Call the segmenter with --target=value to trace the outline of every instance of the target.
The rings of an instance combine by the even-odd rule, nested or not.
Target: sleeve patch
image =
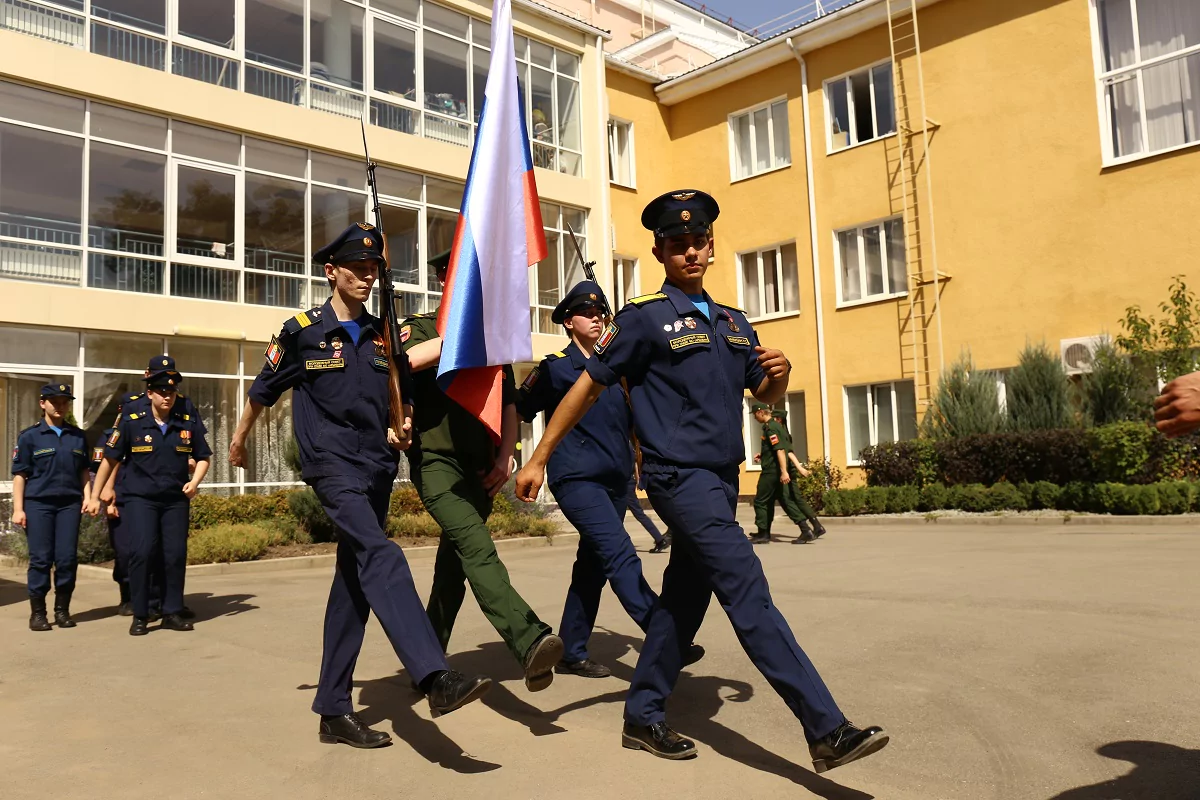
[[[610,343],[612,342],[619,333],[620,329],[614,322],[610,322],[606,327],[596,344],[594,350],[595,353],[602,354]]]
[[[109,437],[106,443],[108,447],[116,447],[119,441],[121,434],[119,430],[114,430],[112,434]]]
[[[14,445],[12,453],[12,460],[15,461],[18,459],[19,449],[19,445]]]
[[[279,365],[282,359],[284,353],[284,349],[277,337],[273,335],[269,345],[265,352],[266,363],[271,367],[273,371],[277,371]]]
[[[540,368],[535,367],[525,378],[521,385],[521,389],[525,391],[531,390],[536,383],[540,376]]]
[[[103,460],[104,454],[104,449],[101,445],[97,447],[93,448],[92,460],[98,462]]]
[[[407,342],[411,336],[412,331],[411,329],[411,325],[402,325],[400,333],[400,339],[401,343]]]
[[[775,434],[771,434],[769,438],[771,444],[776,446],[779,442],[779,436]]]

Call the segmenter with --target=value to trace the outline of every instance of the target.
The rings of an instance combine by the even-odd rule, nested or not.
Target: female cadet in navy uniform
[[[568,521],[580,532],[580,541],[560,626],[565,652],[555,671],[590,678],[609,677],[610,669],[589,659],[587,644],[592,632],[605,582],[610,583],[626,612],[645,632],[657,597],[643,576],[641,562],[624,527],[625,495],[634,464],[630,439],[631,417],[623,389],[617,384],[606,388],[580,421],[550,457],[547,470],[550,488]],[[561,352],[548,355],[527,377],[521,386],[516,409],[530,423],[540,410],[551,420],[559,404],[583,371],[601,334],[608,304],[599,285],[585,280],[574,287],[552,313],[552,322],[563,325],[573,341]]]
[[[186,568],[190,502],[208,470],[211,453],[199,415],[186,414],[177,402],[177,386],[184,380],[169,356],[159,356],[151,362],[156,370],[144,378],[151,409],[123,412],[115,430],[107,439],[104,460],[96,477],[96,486],[105,487],[112,471],[120,462],[121,476],[118,506],[122,528],[129,536],[129,578],[133,617],[129,633],[138,636],[148,633],[151,586],[156,554],[160,550],[164,564],[163,579],[162,629],[192,631],[194,626],[181,616]],[[96,495],[89,504],[89,514],[99,514],[100,498]],[[189,459],[196,461],[195,473],[189,477]]]
[[[290,318],[266,350],[266,362],[248,393],[248,399],[230,447],[230,464],[241,467],[247,463],[245,441],[263,408],[273,406],[287,389],[293,390],[293,421],[305,483],[310,485],[339,531],[336,567],[326,609],[321,670],[312,710],[320,715],[319,741],[370,749],[392,741],[386,732],[371,730],[353,711],[351,694],[353,674],[371,610],[375,612],[390,642],[414,682],[426,693],[433,713],[448,713],[485,694],[491,679],[452,672],[418,596],[403,550],[387,539],[384,528],[400,450],[407,446],[389,426],[388,359],[381,320],[364,309],[383,260],[383,242],[373,225],[357,222],[314,255],[314,262],[323,265],[333,293],[324,305]],[[406,418],[410,418],[411,377],[401,352],[401,386]]]
[[[51,631],[46,612],[46,597],[50,589],[51,565],[54,569],[55,606],[54,611],[55,623],[62,628],[76,627],[68,609],[76,581],[78,536],[82,510],[91,496],[88,480],[88,454],[85,436],[79,428],[65,421],[73,395],[67,384],[47,384],[41,388],[40,401],[44,416],[39,423],[20,432],[13,453],[13,524],[25,526],[29,549],[28,588],[31,605],[30,630]]]
[[[711,595],[716,594],[748,655],[802,724],[816,771],[823,772],[880,750],[889,739],[879,726],[860,729],[848,722],[772,600],[764,571],[735,516],[740,464],[745,459],[741,427],[744,389],[766,404],[778,401],[786,391],[791,366],[781,351],[762,347],[741,310],[715,303],[702,287],[712,249],[710,226],[720,212],[715,200],[701,191],[683,190],[656,197],[643,211],[642,224],[655,233],[654,255],[664,266],[667,279],[659,293],[632,299],[605,330],[577,383],[561,402],[532,458],[517,477],[517,495],[530,501],[538,493],[549,456],[606,387],[626,379],[651,502],[671,528],[675,536],[659,602],[655,607],[626,702],[622,746],[673,759],[693,757],[696,744],[673,731],[665,721],[665,705],[684,663],[686,648],[703,620]]]

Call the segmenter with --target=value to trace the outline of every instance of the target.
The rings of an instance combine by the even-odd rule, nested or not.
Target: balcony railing
[[[294,105],[304,106],[306,101],[304,79],[260,67],[247,62],[245,74],[245,92],[259,96]]]
[[[238,89],[238,79],[239,63],[231,59],[175,44],[172,48],[172,73],[178,75],[231,89]]]
[[[21,0],[0,0],[4,12],[0,18],[0,28],[8,29],[43,39],[83,49],[86,42],[85,32],[86,20],[83,16]]]
[[[166,55],[166,41],[121,28],[112,26],[93,20],[91,34],[91,52],[134,64],[162,71],[165,67]]]
[[[78,285],[80,278],[82,255],[81,251],[9,241],[0,240],[0,276],[8,278],[18,278],[50,283]]]

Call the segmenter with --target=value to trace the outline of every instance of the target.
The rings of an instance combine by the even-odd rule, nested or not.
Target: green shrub
[[[1118,494],[1119,501],[1116,513],[1132,515],[1152,515],[1159,514],[1161,510],[1161,504],[1158,484],[1153,485],[1141,485],[1123,486]]]
[[[252,523],[268,533],[268,545],[277,546],[293,544],[311,544],[313,540],[307,530],[301,527],[290,513],[287,517],[264,520]]]
[[[1143,422],[1120,422],[1097,428],[1091,431],[1093,462],[1096,468],[1096,478],[1103,481],[1126,484],[1143,483],[1148,480],[1147,467],[1150,456],[1151,441],[1157,433],[1153,427]]]
[[[831,463],[829,459],[824,459],[819,461],[810,461],[806,467],[810,475],[801,477],[797,483],[797,487],[803,497],[815,511],[820,512],[824,509],[824,499],[827,491],[840,489],[844,480],[844,476],[840,468]]]
[[[866,513],[866,487],[860,487],[849,489],[834,489],[826,493],[823,505],[825,514],[831,516],[851,516]]]
[[[989,491],[991,510],[995,511],[1004,510],[1014,510],[1019,511],[1027,509],[1029,505],[1024,494],[1014,485],[1006,482],[1001,482],[990,487]]]
[[[1037,345],[1027,344],[1019,357],[1018,365],[1009,373],[1006,383],[1006,403],[1009,427],[1017,431],[1047,430],[1071,427],[1074,421],[1069,395],[1069,384],[1059,355],[1051,350],[1044,342]]]
[[[896,486],[888,488],[887,506],[886,511],[890,513],[905,513],[915,511],[920,503],[920,490],[914,485]]]
[[[1084,503],[1085,509],[1097,513],[1114,514],[1124,503],[1125,499],[1122,485],[1105,482],[1091,485],[1087,493],[1087,497]]]
[[[427,513],[423,511],[418,514],[403,514],[388,516],[386,531],[389,538],[400,539],[411,539],[438,538],[441,534],[441,530],[436,521]]]
[[[1061,487],[1047,481],[1038,481],[1031,484],[1027,484],[1030,488],[1027,505],[1031,509],[1056,509],[1059,497],[1062,491]]]
[[[295,492],[283,491],[266,495],[252,494],[236,495],[225,497],[207,494],[201,494],[192,499],[190,506],[190,523],[193,528],[202,529],[220,525],[237,524],[290,516],[289,496]]]
[[[977,371],[968,352],[941,375],[937,389],[922,425],[924,435],[934,439],[939,439],[967,435],[996,433],[1003,429],[1005,422],[1000,410],[997,382],[994,374],[986,371]]]
[[[425,509],[415,488],[410,484],[404,484],[393,491],[389,503],[389,516],[410,515],[425,513]]]
[[[941,510],[949,507],[948,503],[949,497],[948,489],[940,483],[930,483],[923,486],[919,491],[918,510],[926,512]]]
[[[1160,514],[1179,514],[1186,513],[1191,509],[1192,501],[1192,485],[1187,482],[1177,481],[1157,484],[1158,496],[1160,504]]]
[[[79,537],[77,545],[77,554],[78,562],[84,564],[94,564],[111,560],[116,556],[109,541],[107,520],[105,516],[94,517],[87,515],[83,515],[79,530]]]
[[[1081,481],[1072,481],[1063,486],[1058,496],[1055,508],[1059,510],[1083,512],[1089,510],[1090,485]]]
[[[29,561],[27,537],[21,529],[14,529],[8,533],[0,534],[0,555],[5,555],[14,557],[21,561]]]
[[[1092,426],[1101,426],[1119,422],[1144,420],[1150,417],[1152,395],[1145,379],[1129,358],[1113,345],[1105,342],[1094,351],[1090,372],[1082,376],[1079,388],[1081,403],[1086,421]]]
[[[493,535],[514,536],[542,536],[548,539],[553,538],[557,532],[557,527],[553,521],[530,514],[493,514],[488,520],[488,527]]]
[[[337,529],[326,513],[315,493],[310,487],[306,489],[290,493],[288,497],[288,505],[292,516],[303,530],[307,532],[312,542],[325,542],[337,540]]]
[[[987,488],[981,484],[976,483],[948,487],[947,507],[964,511],[979,513],[993,510],[991,496]]]
[[[866,513],[875,514],[880,514],[887,513],[888,498],[890,490],[889,487],[867,487],[864,491],[864,500]]]
[[[197,531],[188,539],[188,564],[225,563],[255,560],[266,552],[271,538],[271,533],[258,524],[237,524],[235,525],[221,525]]]

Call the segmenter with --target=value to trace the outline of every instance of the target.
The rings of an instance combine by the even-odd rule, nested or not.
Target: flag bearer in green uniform
[[[407,452],[413,482],[424,505],[442,529],[427,613],[444,650],[448,645],[455,619],[465,596],[464,582],[469,584],[483,612],[524,669],[526,686],[531,692],[546,689],[553,681],[553,668],[565,653],[563,643],[515,591],[486,525],[494,497],[510,477],[518,431],[515,384],[511,368],[505,367],[505,390],[501,443],[495,447],[484,424],[443,393],[435,381],[443,343],[438,333],[436,314],[416,314],[403,321],[401,337],[414,379],[414,443]],[[450,254],[445,253],[429,261],[443,283]]]
[[[818,518],[816,513],[805,498],[800,488],[801,477],[807,477],[810,473],[795,455],[794,444],[787,425],[787,409],[773,409],[773,417],[780,425],[786,446],[790,481],[783,485],[781,497],[786,511],[789,501],[793,504],[798,512],[805,518],[811,527],[815,538],[819,538],[825,534],[826,530]],[[802,536],[793,540],[791,544],[803,544],[809,541]],[[795,519],[793,515],[789,512],[789,517]]]
[[[755,544],[768,544],[771,540],[770,533],[776,502],[781,503],[790,519],[800,528],[799,542],[808,542],[816,539],[799,508],[794,504],[788,485],[791,481],[791,466],[788,461],[790,450],[790,441],[784,427],[772,417],[770,406],[756,401],[752,406],[753,417],[762,425],[761,470],[754,504],[757,533],[750,540]]]

